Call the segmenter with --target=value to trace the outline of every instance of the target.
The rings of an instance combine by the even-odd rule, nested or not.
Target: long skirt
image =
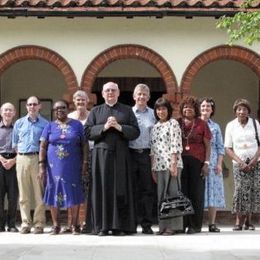
[[[258,162],[254,170],[247,173],[240,171],[238,164],[233,164],[234,184],[233,204],[232,209],[232,213],[239,213],[243,214],[254,213],[260,213],[260,163]]]
[[[168,192],[168,196],[176,196],[178,191],[178,189],[177,178],[178,178],[179,184],[179,189],[181,188],[181,184],[180,177],[181,169],[178,169],[178,177],[174,177],[171,176],[169,171],[158,171],[156,172],[158,181],[157,184],[158,204],[158,211],[162,200],[164,199],[166,192],[167,184],[169,180],[171,177]],[[174,230],[172,231],[182,230],[183,228],[183,217],[179,217],[175,218],[167,219],[163,220],[159,220],[159,232],[163,232],[165,229]]]

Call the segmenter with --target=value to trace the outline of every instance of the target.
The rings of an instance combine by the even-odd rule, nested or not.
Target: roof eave
[[[141,17],[152,17],[161,18],[169,16],[198,17],[219,17],[223,15],[232,16],[236,13],[240,11],[245,11],[245,9],[233,8],[196,8],[192,7],[186,8],[147,8],[149,7],[141,8],[107,8],[73,7],[56,7],[52,8],[38,7],[13,7],[11,8],[0,8],[0,16],[5,17],[13,18],[18,17],[36,17],[40,18],[49,17],[66,17],[70,18],[77,17],[94,17],[98,18],[109,17],[124,17],[128,18]],[[247,12],[260,11],[258,8],[254,9],[246,9]]]

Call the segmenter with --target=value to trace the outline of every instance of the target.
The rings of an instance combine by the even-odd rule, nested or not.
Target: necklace
[[[186,122],[182,121],[182,135],[183,139],[185,139],[186,140],[186,144],[184,148],[185,148],[186,151],[189,151],[190,149],[189,142],[189,138],[193,130],[194,126],[194,123],[195,119],[194,121],[193,119],[191,128],[186,134],[185,136],[185,134],[184,125],[185,127],[185,123]]]
[[[56,120],[57,125],[58,123],[58,127],[61,131],[61,133],[60,138],[63,139],[65,138],[67,133],[68,133],[69,125],[67,124],[69,120],[67,120],[64,122],[62,122],[58,120]]]

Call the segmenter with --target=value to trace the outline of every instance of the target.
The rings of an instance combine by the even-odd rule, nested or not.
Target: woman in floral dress
[[[155,116],[158,121],[152,129],[151,136],[151,157],[153,178],[157,184],[158,206],[159,207],[166,194],[169,196],[176,196],[179,188],[180,190],[180,177],[182,166],[182,161],[181,157],[182,147],[181,131],[178,122],[172,118],[172,108],[169,102],[163,98],[159,98],[155,104],[154,110]],[[159,235],[174,235],[178,231],[183,229],[183,218],[181,217],[163,220],[159,220]],[[169,187],[167,192],[167,184],[169,181]],[[177,186],[179,181],[179,187]]]
[[[85,145],[82,124],[77,120],[67,118],[68,108],[68,102],[61,100],[54,103],[53,109],[56,120],[48,124],[45,128],[42,134],[41,139],[39,159],[40,171],[40,177],[43,178],[47,172],[47,181],[44,198],[44,202],[50,207],[53,224],[52,234],[58,234],[60,231],[60,225],[58,217],[59,209],[62,208],[71,208],[72,218],[72,230],[73,234],[79,234],[80,230],[78,223],[79,205],[84,201],[81,180],[81,173],[86,172],[84,168],[87,167],[85,156]]]
[[[216,227],[215,220],[216,216],[217,208],[224,208],[225,206],[224,188],[222,170],[222,165],[224,153],[224,147],[223,140],[220,128],[218,124],[214,122],[211,118],[215,112],[215,103],[213,99],[205,97],[200,100],[200,105],[201,119],[207,122],[211,132],[212,136],[210,144],[211,144],[211,148],[209,164],[208,170],[209,172],[205,179],[205,198],[204,205],[208,210],[209,232],[220,232],[220,229]]]

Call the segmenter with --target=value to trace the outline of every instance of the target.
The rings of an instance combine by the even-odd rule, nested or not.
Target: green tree
[[[260,42],[260,11],[252,11],[251,5],[256,0],[246,0],[241,6],[244,10],[237,13],[232,17],[222,16],[217,23],[217,28],[223,29],[227,31],[229,38],[228,44],[232,45],[235,42],[239,40],[243,40],[247,45],[251,45],[255,42]],[[259,3],[259,0],[256,1]]]

